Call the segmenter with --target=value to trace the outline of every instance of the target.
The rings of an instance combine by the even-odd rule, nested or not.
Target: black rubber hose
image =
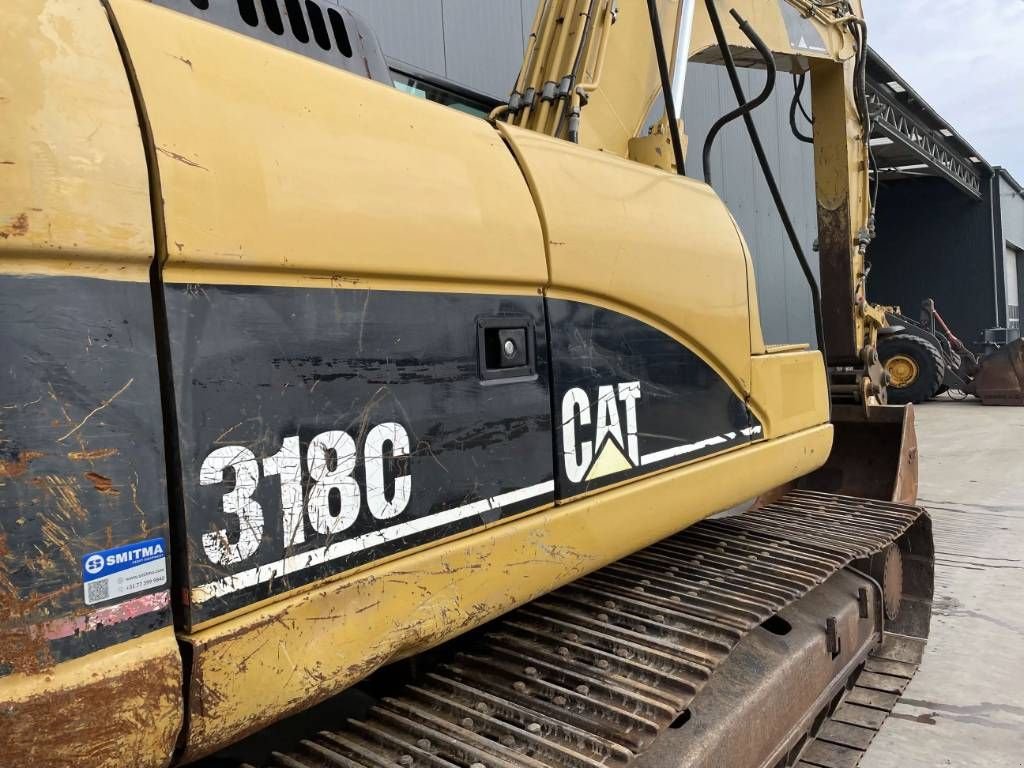
[[[794,75],[794,77],[798,82],[798,87],[802,95],[806,82],[808,72],[801,72],[798,76]],[[805,119],[810,125],[814,125],[815,121],[813,117],[807,112],[803,105],[802,101],[798,101],[798,106],[801,113]]]
[[[868,59],[867,24],[862,19],[854,18],[849,21],[849,27],[859,29],[857,59],[857,75],[854,82],[855,88],[855,96],[865,135],[864,139],[867,143],[870,139],[871,125],[871,117],[867,93],[867,65]]]
[[[790,105],[789,118],[792,133],[797,140],[806,143],[813,144],[813,138],[805,135],[799,129],[797,122],[797,111],[799,110],[809,122],[812,122],[804,110],[801,101],[801,99],[806,79],[806,75],[802,73],[799,77],[794,77],[794,95]]]
[[[875,218],[880,181],[870,144],[872,128],[872,119],[867,90],[867,68],[869,53],[867,38],[868,30],[866,22],[862,19],[856,18],[850,20],[849,25],[852,33],[855,29],[858,42],[858,48],[857,75],[854,80],[855,90],[855,96],[862,123],[865,143],[868,149],[869,168],[875,171],[874,188],[871,193],[870,206],[869,234],[873,239],[875,232]]]
[[[743,118],[756,156],[780,217],[809,287],[812,299],[817,345],[827,363],[827,355],[824,336],[820,289],[812,271],[785,205],[750,112],[745,112]],[[706,0],[706,5],[718,45],[724,59],[737,102],[742,105],[746,100],[731,51],[728,44],[714,0]],[[730,14],[736,19],[744,33],[761,53],[770,71],[775,69],[774,60],[763,41],[752,27],[733,9]]]
[[[656,56],[662,87],[664,104],[672,142],[677,171],[678,175],[685,175],[685,162],[676,114],[674,99],[671,88],[671,83],[658,10],[655,0],[647,0],[648,7]]]
[[[752,111],[767,101],[774,90],[776,82],[777,71],[769,49],[759,37],[755,40],[751,38],[768,65],[766,83],[760,94],[748,103],[744,98],[738,98],[739,106],[721,117],[710,128],[705,141],[702,154],[705,183],[711,184],[710,158],[711,151],[720,131],[731,122],[740,117],[748,117]],[[740,21],[740,16],[733,11],[734,16]]]

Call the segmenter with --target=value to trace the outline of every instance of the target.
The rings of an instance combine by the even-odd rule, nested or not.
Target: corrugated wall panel
[[[1017,308],[1015,322],[1008,322],[1009,326],[1020,327],[1020,311],[1024,304],[1024,256],[1020,255],[1024,252],[1024,197],[1000,172],[997,176],[997,187],[999,198],[999,222],[1002,228],[1004,271],[1004,284],[1008,319],[1012,317],[1012,306]]]
[[[523,40],[525,49],[527,38],[531,30],[534,17],[540,0],[522,0],[521,4],[522,10],[522,21],[524,33]]]
[[[1007,327],[1020,328],[1020,287],[1018,277],[1018,255],[1013,248],[1008,245],[1004,249],[1004,269],[1007,303]]]
[[[1016,251],[1017,286],[1018,284],[1018,317],[1020,321],[1024,321],[1024,317],[1021,316],[1024,311],[1024,250]],[[1020,327],[1024,328],[1024,322],[1020,322]]]
[[[1004,179],[1000,175],[999,179],[1000,211],[1002,220],[1003,236],[1006,240],[1018,249],[1024,249],[1024,197],[1020,194]]]
[[[768,343],[814,342],[813,319],[809,290],[756,161],[742,120],[723,129],[711,155],[712,183],[735,216],[751,250],[755,265],[762,324]],[[797,141],[790,133],[788,111],[793,94],[792,78],[780,75],[774,96],[755,113],[755,122],[796,229],[817,276],[817,256],[812,249],[817,233],[812,147]],[[687,175],[703,178],[701,155],[705,138],[715,119],[736,106],[725,68],[716,65],[689,64],[683,111],[688,140]],[[752,98],[764,87],[765,75],[762,71],[740,70],[740,78],[746,93]],[[804,103],[810,105],[807,92]]]
[[[522,0],[443,0],[443,18],[448,79],[496,98],[508,98],[523,59],[523,22],[524,10]]]
[[[444,77],[446,73],[444,27],[442,10],[443,0],[417,0],[413,2],[397,2],[393,0],[343,0],[343,4],[361,15],[375,30],[386,56],[405,62],[418,69]]]

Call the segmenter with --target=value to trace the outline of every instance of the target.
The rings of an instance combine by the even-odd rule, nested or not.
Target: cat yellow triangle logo
[[[632,465],[613,440],[609,438],[605,442],[603,447],[585,479],[589,482],[604,477],[631,469]]]

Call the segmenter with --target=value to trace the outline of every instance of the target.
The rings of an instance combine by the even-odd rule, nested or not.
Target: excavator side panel
[[[287,591],[511,514],[542,507],[552,499],[547,346],[541,291],[547,272],[538,219],[519,170],[495,133],[482,121],[409,98],[396,90],[145,2],[118,0],[112,4],[132,61],[155,147],[166,237],[162,275],[184,507],[183,579],[191,597],[184,620],[188,630]],[[525,355],[516,367],[489,358],[492,343],[507,330]]]
[[[597,200],[597,186],[620,189],[599,200],[609,231],[585,235],[572,208],[536,210],[538,195],[499,132],[477,120],[138,0],[111,0],[137,83],[160,189],[162,299],[166,302],[170,372],[177,415],[183,534],[176,542],[189,602],[183,607],[181,639],[190,646],[183,759],[194,758],[329,696],[390,661],[421,651],[721,509],[814,469],[824,461],[833,433],[822,413],[811,413],[786,436],[763,440],[749,412],[751,338],[746,257],[732,220],[710,190],[587,151],[561,173],[590,175],[573,188]],[[634,344],[614,370],[615,354],[602,355],[606,376],[587,392],[592,442],[601,423],[629,458],[629,401],[638,406],[641,454],[673,450],[672,456],[601,477],[602,494],[573,502],[577,487],[558,493],[564,505],[551,509],[563,463],[553,425],[577,370],[594,362],[576,347],[611,343],[616,334],[585,339],[594,317],[628,326]],[[507,366],[491,359],[491,337],[525,348],[526,357]],[[663,279],[678,263],[680,235],[690,237],[693,270],[684,280]],[[664,351],[664,376],[645,362],[643,344]],[[652,226],[689,210],[690,217],[667,233]],[[641,413],[646,402],[660,406],[661,425]],[[678,372],[690,386],[671,393],[666,381]],[[626,224],[645,214],[653,224],[647,230]],[[566,379],[550,369],[548,357],[565,367]],[[572,258],[556,257],[561,235]],[[605,273],[631,278],[613,285]]]
[[[147,167],[132,94],[106,13],[96,0],[27,0],[6,6],[0,36],[0,114],[0,359],[4,360],[0,381],[0,763],[10,766],[160,766],[169,761],[182,719],[181,661],[171,625],[167,508],[160,395],[148,274],[154,251]]]
[[[505,133],[529,181],[545,224],[552,275],[547,302],[552,360],[552,388],[556,423],[556,493],[564,500],[698,458],[739,448],[764,437],[761,423],[746,407],[751,378],[750,327],[745,254],[726,208],[708,187],[601,153],[579,148],[532,132],[504,126]],[[804,426],[824,423],[823,417]]]

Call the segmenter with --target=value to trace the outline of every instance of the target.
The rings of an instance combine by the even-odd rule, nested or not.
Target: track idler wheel
[[[899,616],[903,596],[904,580],[904,567],[902,555],[897,545],[890,545],[871,559],[870,575],[878,582],[882,590],[883,605],[886,618],[890,621],[895,621]]]

